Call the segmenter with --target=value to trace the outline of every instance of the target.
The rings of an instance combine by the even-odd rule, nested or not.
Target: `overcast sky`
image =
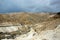
[[[23,12],[60,12],[60,0],[0,0],[0,13],[5,12],[20,12],[18,11]]]

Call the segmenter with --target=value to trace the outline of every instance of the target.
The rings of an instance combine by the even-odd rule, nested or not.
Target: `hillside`
[[[3,40],[60,40],[60,16],[56,14],[52,13],[28,13],[24,12],[26,13],[23,12],[22,13],[18,13],[4,14],[0,14],[0,40],[2,39]]]
[[[49,13],[34,13],[36,14],[32,13],[13,13],[9,14],[0,14],[0,24],[5,23],[9,24],[8,23],[16,24],[20,24],[24,25],[25,24],[31,24],[40,23],[46,21],[48,20],[46,19],[50,20],[49,17],[51,14]]]

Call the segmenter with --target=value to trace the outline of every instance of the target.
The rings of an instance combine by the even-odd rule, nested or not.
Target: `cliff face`
[[[27,14],[23,13],[21,14],[0,14],[1,15],[0,18],[0,40],[60,40],[60,17],[55,17],[56,14],[48,14],[50,13],[46,14],[42,13],[43,14],[33,14],[29,13],[31,14],[25,13]]]
[[[19,36],[16,38],[14,39],[17,40],[60,40],[60,25],[58,25],[56,29],[52,30],[49,30],[43,31],[39,34],[32,29],[31,30],[29,33]]]
[[[6,39],[7,38],[1,40],[60,40],[60,25],[58,25],[55,29],[49,30],[40,31],[40,33],[38,33],[32,28],[30,28],[30,31],[24,34],[18,35],[19,34],[15,35],[14,36],[13,38],[11,34],[10,35],[6,35],[4,36],[8,38]],[[25,29],[25,31],[26,31],[26,30]],[[14,37],[15,37],[15,38],[14,39]]]

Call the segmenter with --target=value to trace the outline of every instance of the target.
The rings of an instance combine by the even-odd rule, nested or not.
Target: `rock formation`
[[[43,14],[20,14],[20,16],[18,16],[18,14],[17,15],[16,14],[10,14],[8,15],[8,18],[7,15],[3,15],[0,17],[0,21],[2,21],[2,22],[0,22],[0,40],[60,40],[60,17],[59,18],[56,18],[57,17],[56,14],[44,14],[44,13]],[[14,15],[13,17],[14,17],[14,19],[12,19],[12,15]],[[28,21],[28,24],[23,24],[23,23],[26,23]],[[24,15],[24,17],[22,17],[21,15]],[[31,24],[29,24],[29,22],[31,22]],[[23,20],[23,23],[21,22]],[[58,13],[57,15],[59,15]],[[4,19],[3,21],[2,19]],[[10,21],[8,21],[9,19]],[[17,21],[19,21],[18,23]],[[26,17],[24,18],[24,17]],[[40,21],[42,21],[40,22]],[[15,15],[16,15],[16,16]],[[26,16],[25,16],[26,15]],[[39,15],[40,15],[40,16]],[[6,17],[7,17],[7,18]],[[17,17],[17,18],[16,18]],[[19,19],[20,18],[20,19]],[[23,19],[22,18],[23,18]],[[30,18],[30,19],[29,19]],[[21,21],[20,20],[21,20]],[[15,22],[16,21],[16,22]]]

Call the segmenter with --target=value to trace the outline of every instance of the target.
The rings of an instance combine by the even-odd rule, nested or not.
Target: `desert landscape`
[[[47,13],[49,12],[43,13],[45,12],[38,13],[24,12],[20,12],[16,13],[12,13],[8,14],[9,13],[4,14],[0,14],[0,40],[60,40],[60,14],[56,13]]]

